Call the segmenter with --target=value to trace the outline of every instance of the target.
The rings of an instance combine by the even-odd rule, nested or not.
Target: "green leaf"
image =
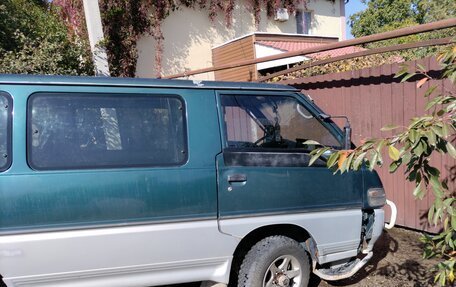
[[[377,146],[375,150],[379,153],[381,153],[383,148],[386,145],[387,141],[388,140],[383,140],[379,141]]]
[[[395,161],[397,161],[399,159],[400,155],[400,153],[398,149],[391,145],[390,145],[388,149],[388,153],[391,159]]]
[[[440,137],[445,137],[443,136],[443,132],[442,128],[441,128],[437,126],[432,126],[430,127],[433,132]]]
[[[455,158],[456,160],[456,150],[454,146],[449,142],[446,143],[446,148],[451,157]]]
[[[425,152],[426,148],[425,144],[420,140],[413,150],[411,151],[414,153],[418,156],[420,156]]]
[[[434,215],[433,224],[436,226],[443,212],[443,209],[441,208],[437,208],[435,213]],[[437,238],[438,238],[438,236],[434,237]]]
[[[405,152],[402,156],[402,162],[406,164],[408,164],[410,162],[411,158],[412,157],[410,152],[406,151],[408,152]]]
[[[377,154],[378,154],[377,161],[377,165],[382,166],[383,164],[383,160],[382,155],[379,151]]]
[[[364,153],[359,154],[355,160],[353,164],[353,169],[357,171],[360,166],[367,153],[368,152],[362,152]]]
[[[426,72],[426,68],[422,65],[421,64],[417,64],[418,69],[422,72],[424,72],[422,73]]]
[[[437,87],[438,86],[431,86],[425,93],[424,97],[428,97],[434,92]]]
[[[429,209],[428,214],[428,222],[431,223],[433,222],[434,215],[435,213],[435,206],[433,203]]]
[[[447,106],[447,111],[450,111],[456,108],[456,102],[454,102],[450,104]]]
[[[402,161],[400,160],[396,161],[395,161],[391,163],[389,167],[389,171],[390,173],[394,173],[398,168],[401,165]]]
[[[429,101],[425,107],[425,111],[429,110],[431,108],[437,104],[442,98],[442,96],[438,96],[436,97],[430,101]]]
[[[422,183],[420,182],[415,188],[413,192],[413,195],[417,198],[422,199],[424,196],[424,192],[422,188]],[[429,213],[431,210],[430,208]]]
[[[394,78],[398,78],[408,73],[408,66],[406,65],[402,65],[400,70],[395,74]]]
[[[331,149],[327,147],[323,148],[322,148],[317,151],[312,157],[309,162],[309,166],[310,166],[325,152]]]
[[[412,77],[416,75],[416,73],[410,73],[406,75],[401,79],[401,82],[405,82],[406,81]]]
[[[416,182],[421,182],[422,178],[421,172],[418,170],[416,173],[416,179],[415,177]]]
[[[452,230],[456,230],[456,215],[452,215],[451,218],[451,227],[454,229]]]
[[[437,111],[437,116],[441,117],[441,116],[445,114],[445,111],[443,109],[439,109],[441,110]]]
[[[443,191],[441,184],[438,177],[432,175],[430,178],[430,182],[434,192],[434,195],[439,198],[442,198],[444,194]]]
[[[310,166],[320,157],[317,155],[313,155],[310,160],[308,166]]]
[[[455,197],[451,197],[453,198],[450,198],[450,202],[448,204],[447,208],[447,212],[449,216],[456,216],[455,207],[454,209],[452,205],[453,203],[456,199]]]
[[[371,159],[370,162],[369,169],[371,172],[374,168],[377,162],[378,154],[377,152],[374,152],[374,154]]]
[[[449,240],[448,245],[449,243],[449,245],[454,251],[455,244],[454,246],[454,241],[453,240]],[[453,278],[454,280],[454,275],[453,274]],[[450,279],[452,282],[453,280],[451,280],[451,277],[450,278]]]
[[[424,117],[413,118],[409,126],[409,129],[411,129],[415,127],[420,123],[424,121],[432,120],[434,118],[431,116],[422,116]]]
[[[452,238],[452,234],[453,233],[449,232],[448,233],[445,237],[445,242],[448,244],[450,240],[453,241],[451,240]]]
[[[327,167],[329,167],[329,168],[335,165],[339,157],[339,153],[338,152],[334,152],[329,158],[327,162]]]
[[[449,129],[453,127],[451,126],[450,126],[447,124],[443,124],[442,129],[442,136],[440,136],[444,138],[448,137],[448,136],[450,133]]]
[[[436,168],[429,165],[425,165],[425,168],[426,172],[427,172],[433,176],[437,178],[440,176],[440,171]]]
[[[436,198],[434,202],[435,208],[437,210],[442,208],[443,206],[443,200],[442,202],[441,198]]]
[[[428,130],[430,131],[426,131],[425,134],[427,138],[430,145],[435,146],[436,144],[436,134],[432,131]]]
[[[399,128],[399,127],[400,126],[396,125],[390,124],[392,125],[387,125],[381,128],[381,131],[388,131],[393,130]]]
[[[355,153],[353,151],[352,154],[351,152],[343,163],[341,169],[342,172],[347,171],[349,170],[352,164],[352,161],[354,157]]]
[[[439,283],[441,286],[445,286],[446,280],[445,272],[443,271],[441,272],[440,273],[440,278]]]
[[[418,135],[418,132],[414,129],[410,129],[408,135],[408,139],[409,137],[410,142],[415,143],[417,139]]]
[[[308,140],[303,143],[305,145],[322,145],[318,142],[313,140]]]

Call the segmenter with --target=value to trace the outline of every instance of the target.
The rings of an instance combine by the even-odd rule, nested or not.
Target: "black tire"
[[[310,268],[309,255],[301,245],[296,241],[290,238],[283,236],[271,236],[263,239],[255,244],[249,251],[245,257],[241,265],[238,278],[238,287],[262,287],[279,286],[302,287],[307,287],[310,275]]]

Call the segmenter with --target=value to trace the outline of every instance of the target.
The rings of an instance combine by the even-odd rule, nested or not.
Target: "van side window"
[[[104,168],[154,166],[172,166],[184,164],[187,156],[184,102],[177,96],[156,95],[114,94],[109,95],[89,94],[38,93],[32,95],[28,103],[27,142],[28,163],[31,167],[38,170]]]
[[[10,145],[11,125],[11,104],[6,94],[0,91],[0,171],[3,171],[9,168],[11,161],[11,149]]]
[[[326,146],[338,147],[341,145],[334,135],[302,105],[295,98],[286,96],[222,95],[221,99],[223,108],[225,125],[225,138],[227,141],[227,147],[236,148],[279,148],[288,149],[305,148],[304,142],[308,140],[314,140]]]

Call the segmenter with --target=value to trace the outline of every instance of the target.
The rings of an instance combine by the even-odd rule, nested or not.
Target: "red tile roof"
[[[266,46],[281,50],[285,52],[289,52],[326,45],[328,43],[316,43],[302,42],[280,41],[257,41],[256,43]],[[322,52],[314,53],[306,55],[307,57],[314,58],[324,58],[328,56],[330,57],[334,57],[353,53],[366,50],[366,49],[354,46],[348,46],[350,47],[341,48]]]

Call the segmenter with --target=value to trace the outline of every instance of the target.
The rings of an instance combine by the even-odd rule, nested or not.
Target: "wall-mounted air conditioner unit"
[[[285,8],[278,8],[276,12],[276,14],[274,20],[284,22],[289,20],[289,14],[287,9]]]

